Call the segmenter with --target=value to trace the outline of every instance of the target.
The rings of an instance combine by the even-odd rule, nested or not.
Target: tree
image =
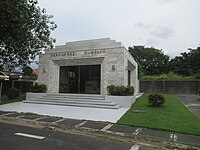
[[[193,49],[189,48],[188,51],[189,49],[189,53],[185,54],[188,56],[190,65],[192,70],[192,74],[196,74],[196,73],[200,72],[200,47],[195,48],[197,49]]]
[[[169,69],[170,71],[175,73],[179,75],[185,76],[189,76],[191,73],[191,67],[189,67],[189,62],[186,61],[187,58],[185,58],[182,56],[176,56],[176,57],[170,60],[169,65]]]
[[[188,52],[181,53],[181,56],[177,56],[173,59],[171,59],[169,64],[170,68],[169,69],[174,72],[180,75],[187,76],[194,75],[200,72],[200,47],[195,48],[197,49],[187,49],[190,51]]]
[[[31,76],[33,73],[33,69],[31,67],[27,66],[25,67],[24,67],[22,71],[24,74],[24,75]]]
[[[169,56],[164,54],[162,50],[156,49],[153,47],[147,48],[143,46],[132,46],[134,47],[129,47],[129,51],[135,59],[138,64],[140,65],[139,70],[140,74],[141,72],[145,75],[158,75],[163,73],[167,73],[168,72],[167,67],[169,60]]]
[[[30,63],[31,58],[33,60],[41,51],[43,49],[50,47],[52,48],[55,41],[55,39],[51,38],[50,33],[57,27],[54,21],[50,21],[53,16],[46,14],[45,9],[40,9],[37,0],[11,0],[7,1],[3,0],[0,3],[0,69],[11,69],[15,67],[21,66],[25,66]]]

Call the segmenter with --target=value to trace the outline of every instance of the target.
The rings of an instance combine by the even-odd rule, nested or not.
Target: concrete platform
[[[71,128],[83,122],[83,120],[69,119],[65,119],[61,122],[57,123],[59,126],[66,127],[71,127]]]
[[[177,96],[184,105],[193,113],[200,119],[200,101],[198,99],[197,95],[191,95],[184,94],[180,95],[177,95]]]
[[[147,129],[143,128],[139,134],[139,135],[148,136],[160,138],[169,139],[170,137],[170,133],[166,131],[156,130],[151,129]]]
[[[66,106],[46,105],[34,104],[30,104],[21,102],[18,102],[9,104],[1,105],[0,107],[0,111],[8,111],[25,112],[23,113],[29,112],[38,114],[45,115],[60,117],[66,118],[77,119],[82,120],[82,119],[86,120],[101,121],[105,121],[109,122],[116,123],[129,108],[111,109],[91,108],[78,107]]]
[[[102,122],[90,122],[92,121],[88,122],[81,126],[82,127],[90,128],[93,129],[97,129],[101,130],[102,129],[107,125],[108,125],[108,123]]]
[[[133,133],[137,128],[138,127],[134,127],[122,125],[115,124],[110,128],[107,130],[117,132],[126,133]]]

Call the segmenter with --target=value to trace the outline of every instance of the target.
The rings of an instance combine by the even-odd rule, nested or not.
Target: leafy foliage
[[[134,87],[133,86],[129,86],[125,87],[126,86],[121,86],[109,85],[107,88],[108,91],[110,95],[123,96],[129,96],[134,94]]]
[[[165,99],[163,95],[155,93],[156,94],[150,94],[148,97],[148,102],[153,106],[157,106],[155,107],[162,105],[160,104],[164,104],[165,103]]]
[[[200,71],[198,72],[194,75],[194,79],[196,79],[200,80]]]
[[[27,66],[25,67],[24,67],[22,71],[24,74],[25,75],[31,76],[33,72],[33,69],[31,67]]]
[[[40,53],[43,48],[53,47],[54,39],[50,37],[50,33],[56,28],[56,24],[50,20],[53,16],[45,14],[45,9],[41,9],[38,5],[37,0],[15,0],[7,1],[3,0],[5,1],[0,1],[0,69],[10,70],[18,66],[24,66],[29,63],[31,59],[34,59],[36,55]]]
[[[169,78],[170,74],[174,76],[175,79],[181,77],[190,76],[194,76],[194,79],[199,79],[199,74],[200,70],[199,65],[200,67],[200,47],[195,48],[197,49],[191,49],[190,47],[189,52],[187,52],[181,53],[181,56],[177,56],[169,61],[169,56],[165,55],[162,51],[163,50],[156,49],[152,47],[151,48],[147,48],[143,46],[132,46],[134,47],[129,47],[129,51],[133,56],[137,62],[139,67],[139,77],[144,76],[143,78],[149,77],[153,75],[160,75],[159,79],[160,78]],[[173,74],[169,73],[171,72],[175,73]],[[164,76],[167,75],[166,77]]]
[[[197,49],[189,49],[189,51],[190,52],[186,53],[187,52],[181,53],[181,56],[177,56],[173,59],[170,61],[169,66],[169,70],[170,70],[176,73],[184,76],[197,75],[199,74],[200,70],[200,58],[199,60],[200,56],[200,47],[195,48]]]
[[[35,85],[30,87],[30,92],[43,93],[45,93],[47,90],[47,88],[45,84],[40,84],[36,83]]]
[[[138,64],[139,64],[139,72],[141,76],[143,72],[144,75],[157,75],[162,73],[166,73],[167,69],[166,68],[168,64],[169,60],[169,56],[165,55],[164,54],[162,50],[156,49],[153,47],[147,48],[143,46],[132,46],[134,47],[129,47],[129,51],[135,59]]]
[[[7,93],[7,97],[10,99],[16,99],[20,94],[20,90],[19,90],[15,88],[12,88],[8,89]]]
[[[190,76],[186,77],[184,77],[172,72],[170,72],[166,74],[156,75],[150,76],[148,75],[140,77],[141,80],[190,80],[195,79],[191,76],[190,78]]]
[[[133,95],[134,95],[134,91],[135,91],[133,86],[127,86],[126,91],[126,95],[130,95],[128,96]]]

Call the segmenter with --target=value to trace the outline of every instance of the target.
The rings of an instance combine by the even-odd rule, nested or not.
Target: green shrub
[[[115,95],[116,87],[115,85],[110,85],[106,87],[108,88],[107,89],[110,95]]]
[[[7,97],[10,99],[14,99],[18,97],[19,97],[20,93],[20,90],[19,90],[15,88],[12,88],[8,89],[7,93]]]
[[[134,95],[134,91],[135,91],[133,86],[127,86],[126,91],[126,95]]]
[[[148,101],[152,106],[156,106],[156,107],[161,105],[165,103],[165,99],[163,95],[156,93],[154,94],[150,94],[148,97]]]
[[[109,85],[107,88],[108,91],[110,95],[123,96],[133,95],[134,93],[134,87],[132,86],[128,86],[126,87],[122,85],[118,86],[113,85]]]
[[[47,90],[47,88],[45,84],[40,84],[36,83],[35,85],[30,87],[30,92],[43,93],[45,93]]]
[[[116,86],[116,94],[115,95],[121,96],[125,96],[126,94],[126,87],[124,86]]]
[[[149,75],[141,76],[140,79],[143,80],[191,80],[195,78],[192,76],[184,77],[172,72],[170,72],[166,74],[156,75]]]

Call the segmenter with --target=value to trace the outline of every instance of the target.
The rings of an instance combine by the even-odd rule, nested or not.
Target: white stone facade
[[[64,45],[60,46],[57,46],[53,49],[47,49],[44,54],[40,55],[39,60],[39,76],[38,81],[41,83],[46,84],[48,89],[47,93],[59,93],[59,88],[60,66],[68,66],[89,65],[100,65],[101,70],[100,89],[100,94],[107,95],[107,86],[112,84],[117,85],[128,85],[128,70],[130,70],[131,79],[130,86],[134,86],[136,94],[138,91],[138,66],[134,59],[131,55],[126,49],[120,42],[116,42],[107,38],[102,39],[88,40],[72,42],[68,42]]]

